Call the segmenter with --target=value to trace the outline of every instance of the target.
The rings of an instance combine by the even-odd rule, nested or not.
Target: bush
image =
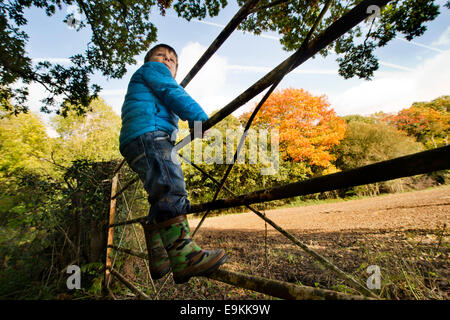
[[[336,155],[336,159],[335,163],[336,167],[342,170],[347,170],[395,158],[422,151],[424,149],[423,145],[394,127],[387,124],[374,121],[372,123],[356,119],[348,122],[348,130],[346,136],[339,146],[334,149]],[[387,192],[400,192],[410,188],[406,186],[411,183],[411,178],[402,178],[373,184],[354,187],[340,192],[347,196],[372,196]]]

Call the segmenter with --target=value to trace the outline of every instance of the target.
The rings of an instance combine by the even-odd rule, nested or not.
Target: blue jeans
[[[169,134],[163,131],[154,131],[145,133],[132,141],[123,148],[122,154],[133,171],[138,174],[148,195],[148,200],[150,204],[150,209],[148,217],[149,223],[159,223],[187,213],[190,208],[190,203],[187,198],[187,194],[185,182],[180,163],[172,161],[172,152],[174,146],[174,142],[170,140]]]

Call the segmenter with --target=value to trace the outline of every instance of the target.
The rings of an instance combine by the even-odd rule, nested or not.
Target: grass
[[[403,246],[396,246],[389,248],[384,247],[376,250],[366,248],[365,253],[365,257],[368,265],[379,265],[381,270],[381,287],[378,291],[379,296],[385,299],[414,300],[444,300],[448,299],[448,284],[444,284],[448,279],[448,271],[449,263],[447,258],[449,253],[448,234],[441,229],[424,231],[422,230],[405,232],[406,239],[404,241]],[[433,239],[433,241],[422,242],[423,235],[426,235],[428,239]],[[368,275],[361,274],[360,277],[362,279]]]
[[[429,230],[402,230],[388,231],[384,230],[311,234],[295,234],[302,242],[310,244],[319,244],[320,253],[346,272],[365,284],[368,278],[367,267],[371,265],[379,265],[381,272],[381,288],[375,291],[382,299],[405,300],[447,300],[449,291],[449,236],[445,225],[440,228]],[[354,294],[358,293],[325,269],[318,262],[278,235],[268,237],[268,249],[269,263],[265,260],[264,233],[207,234],[203,232],[199,236],[199,242],[204,236],[208,241],[208,247],[225,247],[230,258],[226,269],[267,277],[273,279]],[[269,296],[204,278],[193,278],[186,284],[175,286],[170,276],[168,282],[160,294],[160,299],[168,300],[175,299],[199,300],[210,299],[273,299]],[[144,281],[143,260],[133,259],[124,263],[133,263],[132,271],[139,276],[130,278]],[[345,201],[349,199],[332,199],[318,200],[312,199],[308,201],[301,201],[302,205]],[[130,299],[126,289],[122,288],[122,298]],[[158,281],[157,286],[161,286],[162,282]]]
[[[369,276],[366,269],[371,265],[379,266],[381,273],[381,288],[372,290],[383,299],[394,300],[447,300],[449,291],[448,280],[449,263],[448,258],[450,249],[448,231],[443,227],[432,230],[381,231],[340,234],[321,234],[321,238],[314,234],[307,236],[314,241],[318,241],[324,249],[321,253],[347,273],[358,279],[360,283],[366,284]],[[232,256],[226,268],[231,270],[318,288],[335,290],[344,293],[359,294],[342,280],[323,268],[319,263],[290,243],[275,236],[269,238],[269,263],[265,260],[262,236],[250,235],[243,233],[216,237],[221,238],[222,244]],[[229,285],[206,278],[192,278],[188,283],[176,286],[170,276],[168,281],[160,293],[160,299],[166,300],[179,299],[193,300],[218,299],[245,300],[275,299],[267,295]],[[127,262],[134,265],[128,270],[136,270],[136,266],[144,267],[142,260],[133,258]],[[122,290],[122,299],[133,299],[124,287]],[[259,238],[251,242],[244,242],[242,237]],[[213,247],[218,244],[213,239],[209,245]],[[150,295],[152,294],[151,288],[143,286]],[[155,285],[160,288],[163,281],[159,280]],[[136,277],[136,281],[145,279]],[[340,240],[336,241],[337,236]]]

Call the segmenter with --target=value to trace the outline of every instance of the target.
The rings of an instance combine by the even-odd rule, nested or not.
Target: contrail
[[[395,39],[400,40],[411,44],[420,47],[427,48],[427,49],[442,53],[447,51],[441,49],[426,45],[413,41],[406,40],[406,39],[398,37]],[[221,28],[225,28],[225,25],[215,23],[208,21],[201,20],[195,19],[190,20],[193,21],[197,23],[200,23],[209,25]],[[280,37],[262,34],[258,36],[261,37],[274,40],[280,40]],[[179,18],[177,17],[171,14],[171,17],[175,18]],[[244,33],[243,31],[237,30],[239,32]]]
[[[406,67],[395,64],[390,63],[386,62],[380,60],[379,63],[382,65],[398,69],[406,71],[413,71],[415,70],[407,67]]]
[[[446,52],[446,50],[443,50],[433,47],[419,43],[418,43],[414,41],[410,41],[403,38],[397,37],[395,38],[398,40],[400,40],[414,45],[417,46],[429,49],[437,52],[442,53]]]

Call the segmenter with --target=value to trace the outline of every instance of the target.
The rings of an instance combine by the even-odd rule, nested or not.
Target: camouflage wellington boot
[[[221,265],[226,262],[227,256],[224,249],[207,251],[200,248],[191,237],[188,222],[185,215],[182,215],[159,224],[158,227],[160,231],[161,237],[170,259],[174,280],[176,284],[187,282],[193,276],[204,276],[209,274],[216,270]]]
[[[153,226],[147,225],[146,223],[142,223],[146,240],[147,249],[149,257],[150,267],[150,271],[152,279],[156,280],[161,278],[165,275],[170,271],[170,261],[167,253],[163,245],[159,231]]]

